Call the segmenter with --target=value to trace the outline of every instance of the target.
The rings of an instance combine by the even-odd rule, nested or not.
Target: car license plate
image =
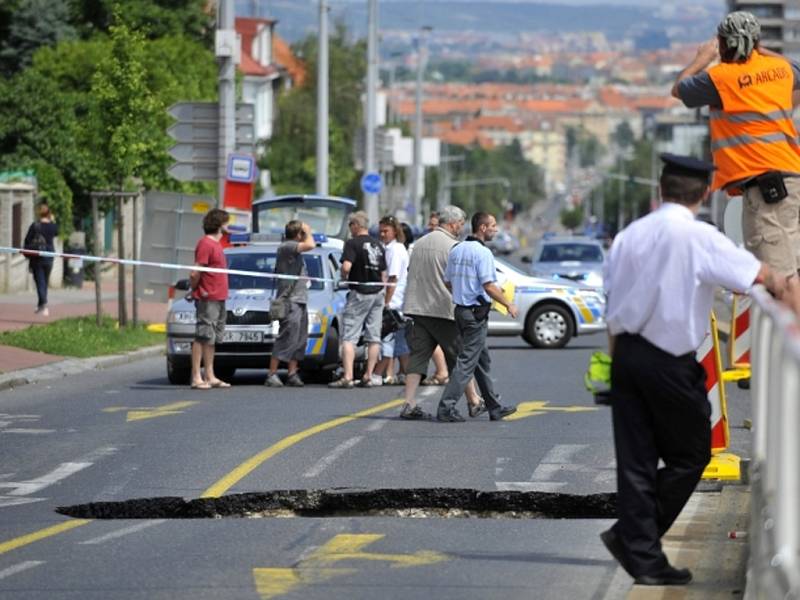
[[[222,343],[263,343],[263,335],[261,331],[236,331],[226,330],[223,335]]]

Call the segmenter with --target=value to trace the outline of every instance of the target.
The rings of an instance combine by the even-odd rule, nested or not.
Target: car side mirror
[[[188,279],[181,279],[176,282],[174,286],[175,290],[188,291],[190,288],[190,280]]]
[[[524,255],[519,259],[524,263],[529,264],[533,262],[532,255]]]

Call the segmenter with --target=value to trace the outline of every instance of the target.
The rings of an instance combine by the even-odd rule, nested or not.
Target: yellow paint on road
[[[49,527],[0,543],[0,554],[8,552],[35,542],[81,526],[93,522],[90,520],[79,519],[65,522]]]
[[[363,550],[368,546],[384,538],[385,534],[339,534],[317,549],[307,558],[299,562],[295,568],[253,568],[253,575],[257,592],[263,600],[268,600],[283,595],[300,587],[324,582],[332,578],[356,573],[358,569],[348,568],[331,568],[330,565],[343,561],[369,561],[390,562],[392,568],[415,567],[438,563],[450,559],[446,554],[433,551],[421,551],[411,554],[370,553]]]
[[[531,402],[523,402],[517,405],[517,412],[504,418],[503,421],[512,421],[545,414],[552,412],[562,412],[571,413],[595,411],[599,409],[595,407],[577,406],[548,406],[548,402],[542,401],[535,401]]]
[[[221,496],[237,483],[266,461],[288,448],[314,435],[367,416],[385,411],[403,404],[404,399],[396,399],[368,409],[322,423],[282,439],[244,462],[204,491],[201,498],[216,498]]]
[[[196,401],[181,401],[155,407],[138,407],[134,408],[128,407],[110,407],[103,409],[103,412],[113,413],[118,412],[127,411],[126,422],[138,421],[172,415],[181,414],[184,409],[196,404]]]

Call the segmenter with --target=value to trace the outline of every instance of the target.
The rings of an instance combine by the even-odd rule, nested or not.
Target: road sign
[[[368,172],[363,175],[361,179],[361,185],[362,191],[366,194],[376,194],[380,193],[383,184],[382,179],[380,174],[376,172]]]
[[[218,166],[216,162],[178,162],[169,167],[168,172],[170,176],[181,181],[213,181],[217,180],[218,172]]]
[[[211,102],[180,102],[172,105],[167,109],[168,114],[179,121],[186,122],[199,122],[203,121],[214,122],[219,122],[219,104]],[[246,103],[238,103],[236,109],[236,114],[235,118],[236,122],[249,123],[253,122],[254,118],[254,105]]]
[[[252,183],[255,178],[255,162],[253,156],[242,154],[231,154],[228,158],[227,179],[230,181],[245,183]]]
[[[168,113],[178,121],[168,128],[167,133],[177,142],[170,150],[170,155],[178,161],[168,169],[168,173],[173,177],[182,181],[216,181],[219,177],[219,162],[220,158],[219,143],[220,134],[219,115],[219,104],[210,102],[180,102],[168,107]],[[236,128],[235,151],[246,154],[253,154],[255,150],[254,105],[240,103],[236,109]]]

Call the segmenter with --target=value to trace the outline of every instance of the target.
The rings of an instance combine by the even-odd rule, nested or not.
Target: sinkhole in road
[[[600,493],[585,495],[530,491],[489,491],[453,488],[425,488],[364,490],[347,488],[313,490],[282,490],[233,494],[215,498],[184,499],[179,497],[144,498],[113,502],[96,502],[56,508],[57,513],[77,518],[100,519],[193,519],[204,518],[361,517],[539,519],[606,519],[616,517],[616,493]]]

